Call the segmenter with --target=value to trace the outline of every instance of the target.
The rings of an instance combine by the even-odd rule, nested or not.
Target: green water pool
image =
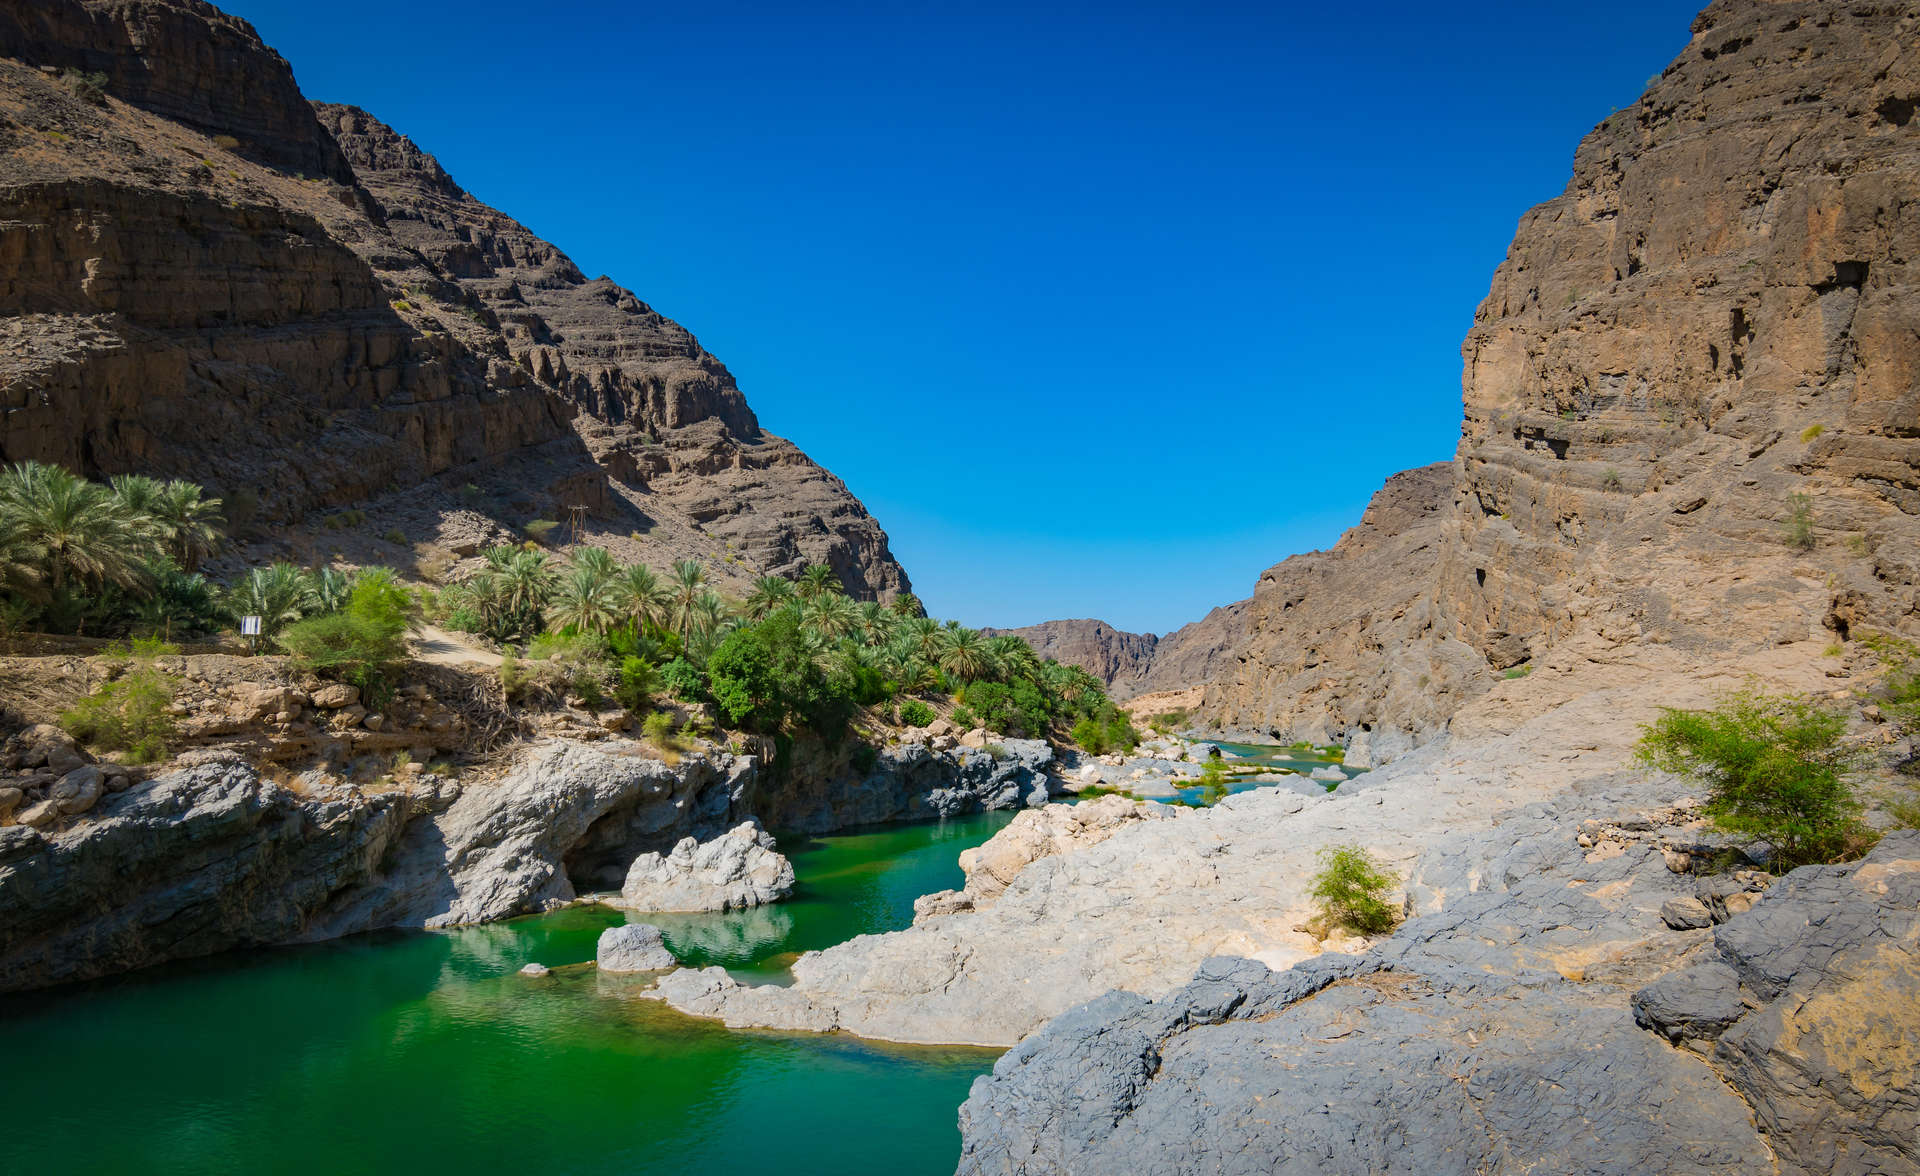
[[[681,1016],[635,995],[648,982],[573,966],[592,959],[598,933],[627,917],[606,907],[582,906],[536,917],[442,933],[376,933],[310,946],[225,955],[47,993],[0,998],[0,1103],[11,1110],[0,1140],[0,1171],[63,1173],[678,1173],[950,1173],[958,1155],[957,1109],[971,1081],[990,1067],[997,1051],[889,1046],[837,1036],[737,1032]],[[725,966],[743,978],[780,981],[793,953],[909,924],[915,896],[962,884],[956,858],[1011,819],[1005,812],[784,843],[799,878],[793,902],[733,915],[653,917],[685,964]],[[514,974],[532,960],[560,969],[539,981]]]

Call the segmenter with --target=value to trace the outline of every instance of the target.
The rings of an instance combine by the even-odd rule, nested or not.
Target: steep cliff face
[[[1920,266],[1920,125],[1912,117],[1920,94],[1920,6],[1716,2],[1695,21],[1692,42],[1635,106],[1610,117],[1582,142],[1567,192],[1527,214],[1463,347],[1465,416],[1458,456],[1462,489],[1450,522],[1438,598],[1454,631],[1498,665],[1538,652],[1585,624],[1621,639],[1671,642],[1712,654],[1864,623],[1884,628],[1915,618],[1920,545]],[[1813,547],[1803,554],[1782,545],[1793,493],[1807,495]]]
[[[1208,692],[1207,709],[1227,723],[1297,736],[1349,736],[1384,727],[1397,740],[1427,738],[1485,683],[1560,648],[1603,659],[1608,648],[1646,642],[1705,660],[1790,641],[1842,638],[1857,628],[1912,628],[1920,611],[1920,325],[1914,243],[1920,240],[1920,5],[1714,3],[1694,22],[1692,42],[1634,106],[1609,117],[1582,142],[1567,191],[1526,214],[1463,347],[1464,418],[1456,462],[1389,482],[1362,525],[1330,553],[1291,560],[1262,577],[1239,667]]]
[[[528,520],[585,510],[584,537],[614,546],[623,558],[702,558],[720,583],[827,561],[856,596],[889,595],[908,586],[880,528],[842,484],[789,443],[764,432],[726,369],[684,330],[606,278],[588,280],[561,251],[464,193],[428,154],[359,109],[306,103],[286,63],[243,22],[193,0],[0,0],[0,319],[0,458],[54,460],[97,474],[140,471],[191,477],[258,502],[260,517],[288,529],[324,509],[363,504],[385,529],[438,532],[447,514],[470,511],[460,530],[511,535]]]
[[[1440,732],[1460,699],[1484,688],[1489,675],[1484,659],[1468,644],[1436,635],[1432,588],[1441,557],[1457,474],[1452,463],[1441,463],[1394,475],[1373,498],[1361,521],[1330,550],[1294,556],[1263,573],[1247,609],[1244,638],[1230,662],[1209,681],[1201,712],[1228,729],[1264,730],[1317,742],[1376,731],[1387,749]]]

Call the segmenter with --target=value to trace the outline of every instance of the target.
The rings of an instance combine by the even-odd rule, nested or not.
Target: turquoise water
[[[957,1107],[996,1051],[886,1046],[845,1037],[738,1032],[681,1016],[636,996],[648,979],[599,975],[588,966],[600,930],[627,920],[611,909],[588,906],[448,933],[380,933],[304,947],[231,954],[49,993],[0,998],[0,1103],[10,1111],[0,1138],[0,1172],[553,1173],[950,1173],[958,1155]],[[793,953],[909,924],[915,896],[963,883],[955,858],[1005,824],[1010,813],[784,843],[799,876],[795,901],[752,913],[651,917],[688,965],[722,964],[743,977],[780,980]],[[560,969],[540,981],[514,974],[532,960]]]
[[[1324,789],[1326,784],[1305,778],[1316,769],[1331,765],[1339,769],[1349,779],[1360,773],[1348,769],[1325,756],[1306,749],[1288,746],[1245,744],[1208,740],[1221,749],[1228,768],[1269,772],[1290,771],[1302,778],[1283,784],[1256,781],[1241,775],[1231,776],[1222,788],[1210,790],[1202,786],[1179,787],[1172,798],[1164,798],[1161,802],[1201,808],[1225,796],[1261,788],[1284,787]]]

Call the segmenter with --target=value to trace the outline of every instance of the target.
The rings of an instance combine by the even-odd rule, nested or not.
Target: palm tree
[[[345,607],[354,585],[354,577],[329,565],[312,572],[309,582],[312,599],[309,611],[320,614],[335,612]]]
[[[910,591],[904,591],[897,594],[889,606],[892,612],[903,618],[915,618],[924,616],[924,608],[918,597]]]
[[[570,626],[584,632],[603,633],[620,618],[620,603],[610,579],[603,575],[603,569],[587,564],[574,564],[561,580],[546,611],[548,625],[560,630]]]
[[[858,609],[849,598],[837,593],[829,593],[813,598],[803,614],[803,624],[829,642],[837,642],[855,632],[859,621]]]
[[[733,618],[733,611],[719,594],[709,590],[703,590],[693,602],[692,634],[688,639],[689,651],[698,660],[704,661],[728,629],[729,623]]]
[[[154,553],[151,532],[108,488],[90,483],[57,466],[29,462],[14,465],[0,475],[0,530],[11,533],[16,550],[22,550],[52,593],[62,593],[72,581],[94,588],[112,584],[131,590],[146,584],[145,558]]]
[[[1002,634],[987,640],[987,649],[997,676],[1003,680],[1011,681],[1016,678],[1032,678],[1038,676],[1041,663],[1029,644],[1019,637],[1009,634]]]
[[[865,601],[857,606],[857,631],[863,644],[870,646],[881,644],[890,636],[897,622],[897,617],[877,601]]]
[[[918,655],[929,662],[936,660],[940,649],[940,635],[943,631],[937,621],[925,616],[911,617],[903,623],[899,631],[904,639],[910,641]]]
[[[315,606],[312,582],[306,572],[291,563],[277,561],[264,568],[253,568],[229,590],[226,607],[235,617],[253,615],[261,617],[261,637],[272,637],[286,626],[304,618]]]
[[[16,527],[7,523],[0,523],[0,593],[20,597],[37,597],[41,586],[41,572],[35,549],[26,541],[22,532]]]
[[[841,593],[843,589],[837,576],[829,565],[821,563],[815,563],[807,565],[802,573],[797,586],[797,595],[804,600],[813,600],[825,595]]]
[[[220,498],[202,498],[203,490],[198,484],[184,480],[170,480],[163,485],[150,511],[161,533],[162,541],[182,569],[189,572],[196,570],[202,561],[217,551],[224,537],[221,529],[224,524]]]
[[[776,575],[764,575],[757,579],[745,602],[747,615],[756,621],[765,619],[795,596],[794,583]]]
[[[652,569],[644,565],[637,564],[626,568],[616,582],[624,617],[643,633],[649,627],[664,628],[673,604],[673,592],[661,583]]]
[[[704,586],[704,572],[698,563],[692,560],[680,560],[673,564],[674,578],[672,601],[674,624],[684,641],[691,635],[695,617],[695,604]]]
[[[587,547],[574,551],[569,558],[569,567],[588,571],[604,582],[610,582],[620,575],[622,569],[610,552],[603,548],[595,547]]]
[[[513,549],[500,573],[502,602],[510,612],[531,615],[541,613],[553,590],[555,578],[547,553],[541,550]]]
[[[939,668],[952,677],[964,682],[976,680],[988,674],[992,668],[992,658],[986,642],[977,631],[963,627],[942,630],[938,658]]]

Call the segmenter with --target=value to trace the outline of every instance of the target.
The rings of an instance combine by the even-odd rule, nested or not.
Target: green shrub
[[[1623,479],[1619,469],[1608,467],[1602,477],[1602,487],[1611,492],[1618,492],[1623,487]]]
[[[1845,717],[1804,697],[1767,695],[1751,688],[1721,696],[1712,710],[1663,709],[1657,721],[1643,727],[1637,755],[1643,764],[1703,783],[1710,793],[1704,810],[1725,831],[1759,838],[1773,847],[1776,866],[1790,867],[1817,861],[1832,861],[1856,847],[1862,832],[1856,815],[1860,807],[1850,782],[1856,755],[1840,745],[1846,729]]]
[[[707,684],[706,675],[701,669],[682,657],[675,657],[660,667],[660,685],[666,692],[679,699],[690,702],[704,701],[707,697]]]
[[[1399,881],[1359,845],[1342,845],[1322,849],[1319,854],[1321,868],[1313,877],[1310,892],[1325,919],[1333,924],[1344,925],[1365,933],[1379,933],[1390,929],[1395,921],[1395,914],[1385,897]]]
[[[1795,551],[1810,552],[1817,546],[1813,522],[1812,500],[1807,494],[1795,493],[1788,496],[1788,515],[1782,524],[1782,538],[1786,546]]]
[[[683,748],[672,714],[662,711],[657,711],[644,718],[642,726],[643,736],[672,760]]]
[[[951,714],[951,721],[963,730],[972,730],[980,725],[978,718],[970,708],[964,704],[955,707]]]
[[[559,526],[558,522],[554,520],[535,519],[524,526],[524,531],[533,541],[544,543],[553,530]]]
[[[935,721],[936,713],[931,706],[921,700],[909,698],[899,705],[899,719],[902,724],[909,727],[926,727]]]
[[[116,679],[105,684],[61,715],[61,725],[74,737],[100,750],[125,752],[129,763],[147,763],[163,759],[176,728],[170,710],[177,688],[174,679],[150,663],[135,665]]]
[[[405,546],[409,541],[405,532],[397,528],[393,528],[384,533],[383,538],[390,543]]]
[[[659,684],[659,674],[650,662],[635,656],[627,656],[621,660],[613,696],[624,708],[633,713],[641,713],[650,708],[653,694]]]
[[[289,626],[276,639],[300,668],[357,686],[370,707],[380,708],[392,694],[391,672],[406,658],[405,637],[415,608],[411,594],[383,569],[368,569],[358,576],[345,604],[339,611],[315,616]]]
[[[1825,433],[1824,425],[1816,423],[1807,427],[1800,435],[1800,441],[1809,443]]]
[[[1514,680],[1524,678],[1530,675],[1532,667],[1528,664],[1508,669],[1503,676],[1506,680]]]

